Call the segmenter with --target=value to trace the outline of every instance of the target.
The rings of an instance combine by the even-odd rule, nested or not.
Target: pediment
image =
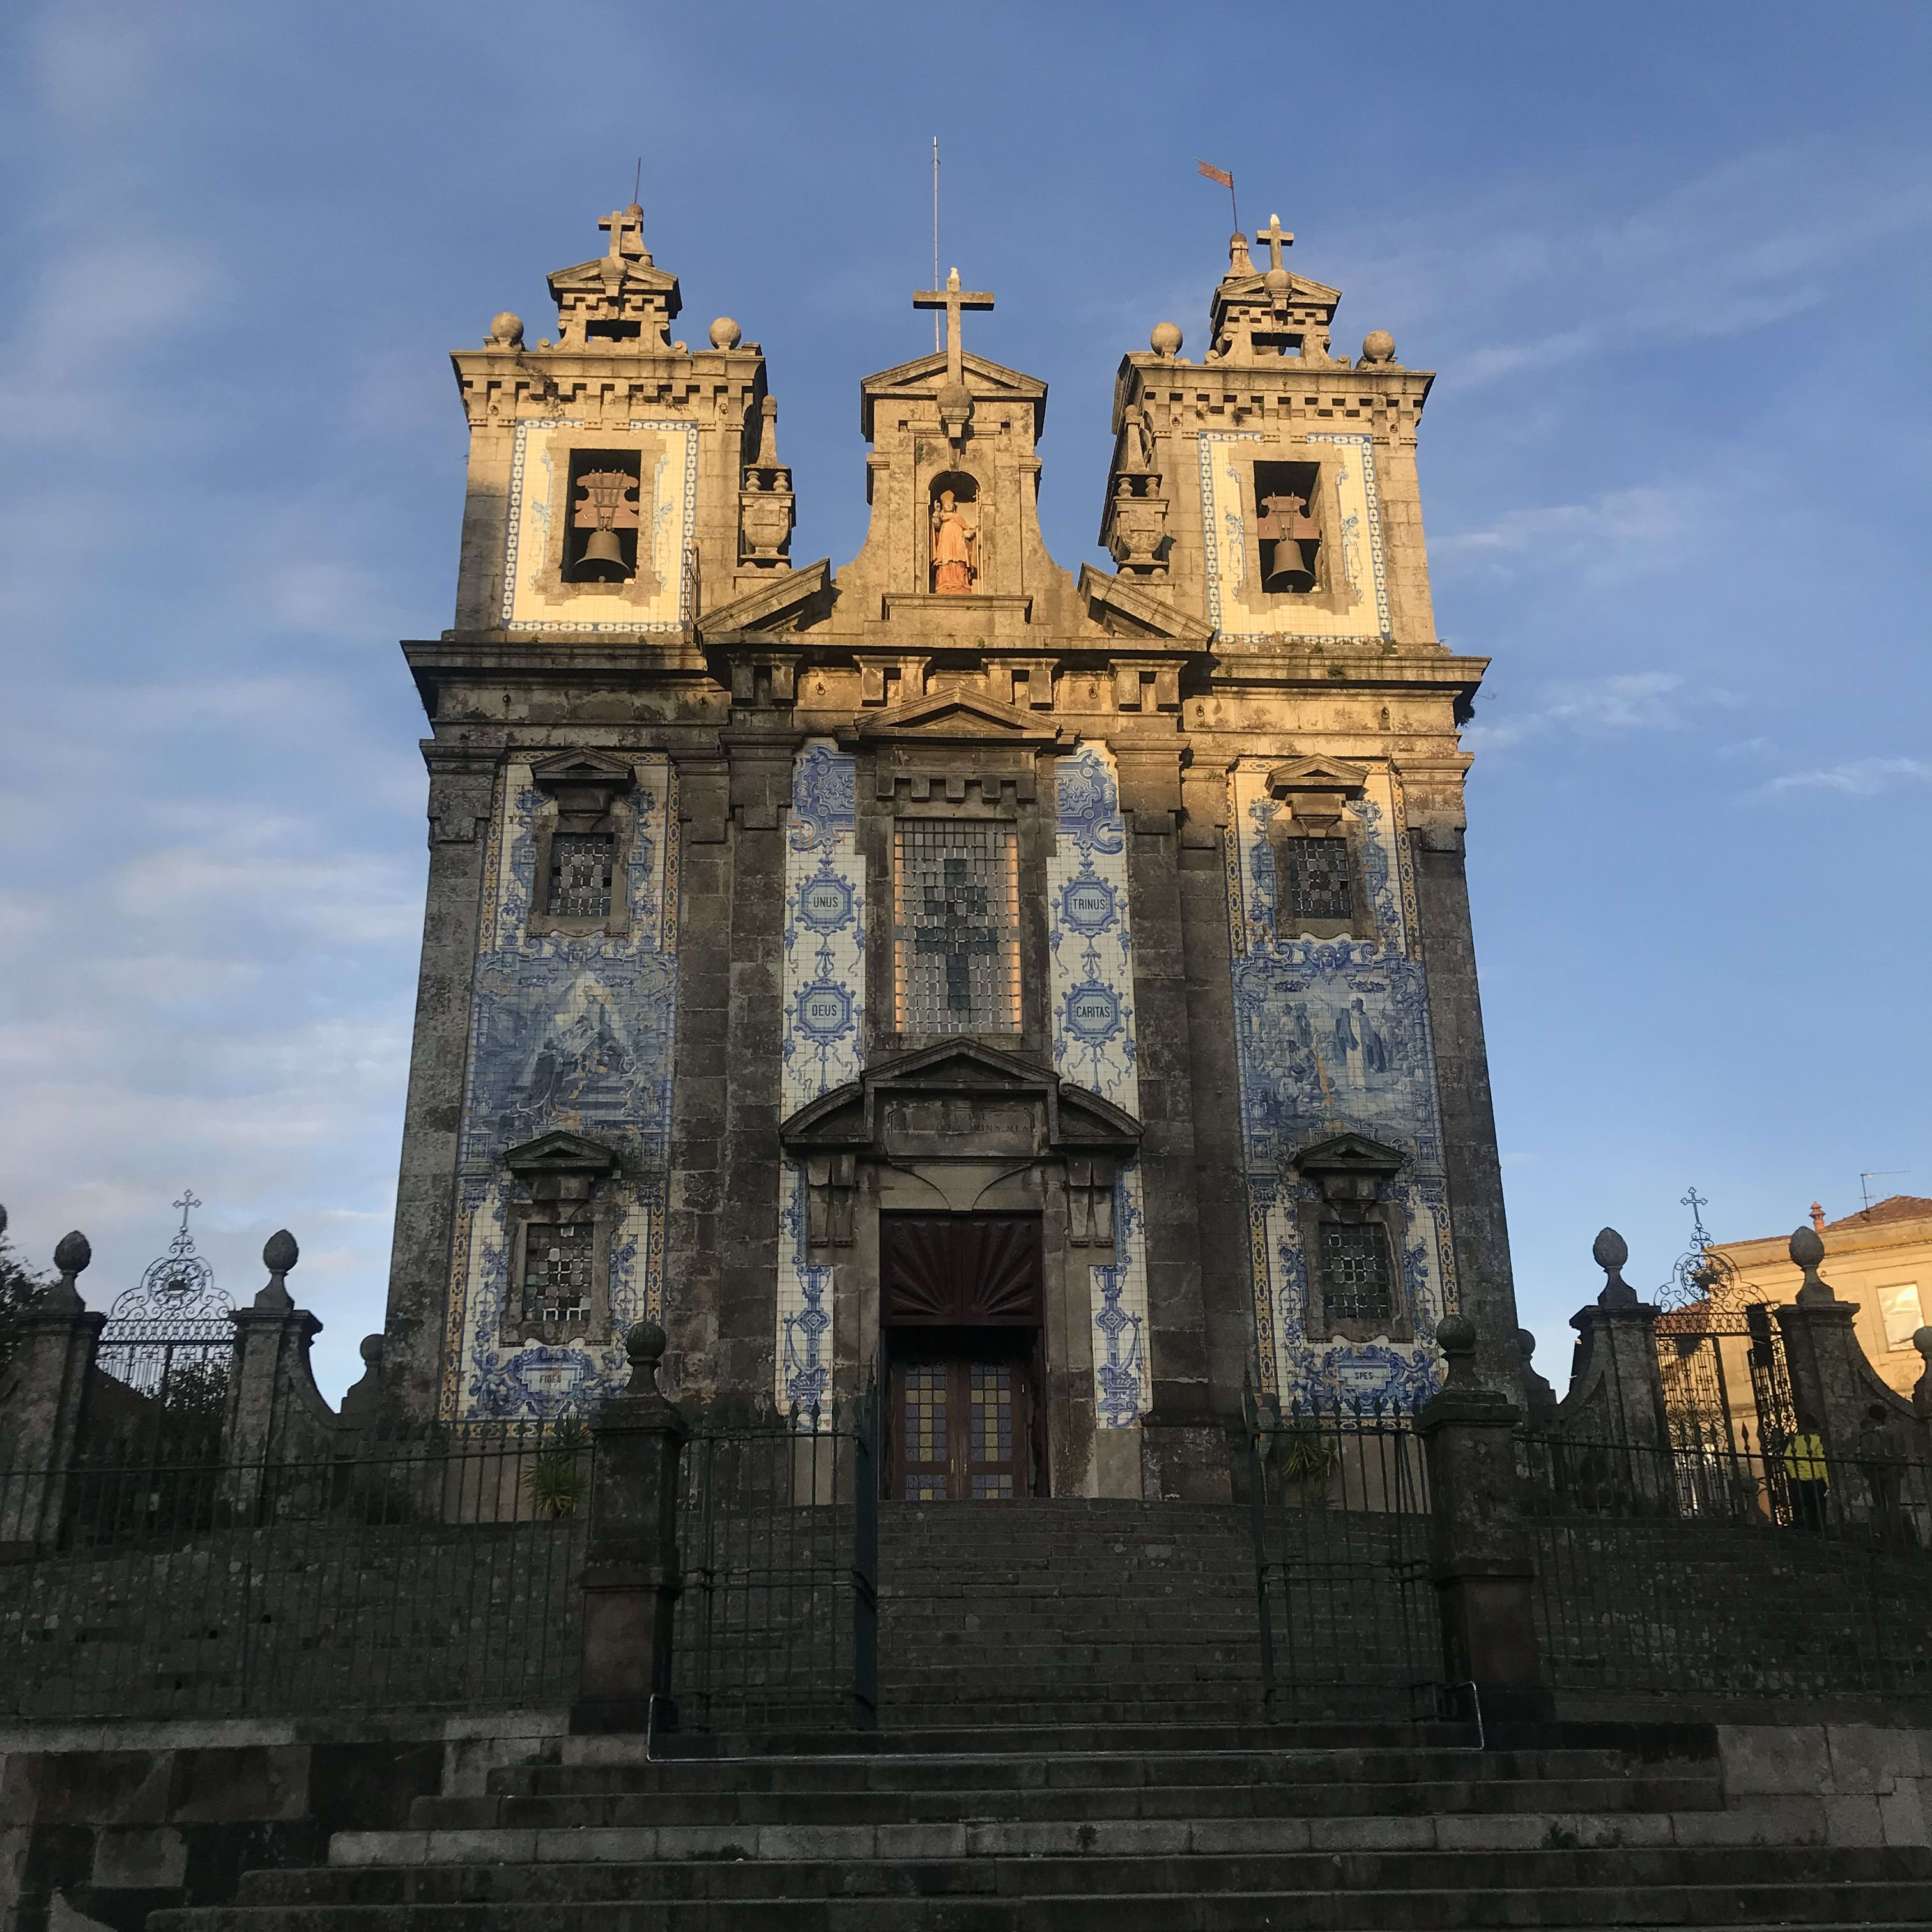
[[[709,643],[732,632],[779,631],[787,627],[787,622],[830,586],[832,578],[830,556],[798,568],[776,574],[768,580],[729,602],[702,614],[697,626],[700,638]]]
[[[1351,796],[1360,794],[1366,782],[1367,766],[1316,754],[1292,759],[1270,771],[1267,787],[1271,795],[1279,797],[1300,791],[1338,793]]]
[[[1385,1178],[1400,1170],[1406,1158],[1401,1150],[1349,1131],[1321,1142],[1294,1156],[1292,1164],[1302,1174],[1312,1178],[1325,1175],[1361,1176]]]
[[[611,257],[607,254],[579,264],[554,272],[546,278],[553,298],[563,293],[602,292],[615,282],[619,288],[648,290],[666,296],[666,314],[674,319],[682,310],[676,275],[628,256],[622,260],[620,275],[613,275]]]
[[[1033,406],[1034,437],[1042,433],[1047,388],[1045,381],[967,352],[962,358],[962,378],[976,401],[993,399],[1025,401]],[[873,411],[875,401],[887,395],[932,394],[947,377],[948,358],[941,352],[930,354],[862,380],[862,433],[868,442],[874,440]]]
[[[831,1090],[790,1115],[779,1127],[781,1142],[790,1152],[879,1147],[884,1112],[894,1102],[926,1096],[1029,1102],[1040,1109],[1041,1151],[1071,1148],[1126,1154],[1138,1146],[1142,1130],[1134,1117],[1096,1094],[1064,1082],[1051,1069],[977,1041],[949,1041],[892,1056],[864,1070],[858,1079]],[[960,1157],[979,1157],[970,1134],[960,1136]]]
[[[629,761],[595,750],[560,753],[532,762],[532,781],[540,788],[568,785],[628,788],[634,782],[635,772]]]
[[[616,1153],[604,1144],[565,1130],[555,1130],[507,1150],[502,1156],[505,1164],[520,1176],[550,1174],[604,1174],[612,1171],[617,1164]]]
[[[1286,300],[1290,304],[1323,306],[1332,312],[1341,299],[1341,291],[1288,272],[1291,286]],[[1216,293],[1236,301],[1272,302],[1262,274],[1258,272],[1250,275],[1226,278],[1220,285]]]
[[[902,738],[931,742],[1010,743],[1016,747],[1058,742],[1060,734],[1058,728],[1043,726],[1034,715],[977,692],[954,688],[931,694],[862,716],[854,721],[854,734],[862,741]]]
[[[1078,581],[1079,592],[1094,605],[1116,610],[1143,631],[1196,649],[1205,646],[1214,635],[1214,626],[1205,620],[1180,610],[1166,600],[1120,577],[1108,575],[1089,564],[1082,566]]]

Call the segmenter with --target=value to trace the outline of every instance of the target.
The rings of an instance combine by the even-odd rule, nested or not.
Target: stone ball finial
[[[1515,1331],[1515,1342],[1520,1358],[1526,1364],[1530,1363],[1533,1358],[1536,1346],[1536,1337],[1533,1332],[1525,1328],[1518,1328]]]
[[[1183,331],[1178,324],[1167,320],[1156,324],[1150,332],[1150,345],[1154,352],[1164,358],[1172,359],[1178,352],[1184,343]]]
[[[1286,269],[1276,267],[1268,270],[1262,277],[1263,284],[1271,301],[1278,305],[1286,302],[1292,290],[1293,278]]]
[[[91,1244],[82,1232],[75,1229],[63,1237],[54,1250],[54,1263],[63,1275],[73,1277],[88,1268],[92,1258]]]
[[[285,1228],[274,1233],[265,1244],[261,1255],[264,1265],[274,1274],[284,1274],[296,1266],[299,1256],[298,1245],[291,1232]]]
[[[1825,1251],[1822,1239],[1814,1228],[1807,1224],[1794,1230],[1788,1244],[1788,1254],[1792,1262],[1808,1274],[1822,1264]]]
[[[358,1352],[361,1358],[366,1366],[372,1370],[379,1370],[384,1358],[386,1344],[384,1335],[380,1332],[364,1336],[359,1345]]]
[[[1464,1315],[1452,1314],[1446,1316],[1436,1324],[1436,1340],[1444,1354],[1453,1358],[1472,1354],[1477,1346],[1478,1332],[1473,1321]]]
[[[485,346],[494,347],[518,347],[522,345],[524,339],[524,324],[520,317],[511,311],[502,311],[493,317]]]
[[[629,1386],[633,1394],[656,1393],[658,1370],[668,1346],[667,1334],[659,1324],[646,1319],[634,1323],[626,1334],[625,1348],[631,1371]]]
[[[1369,332],[1364,339],[1361,353],[1363,362],[1372,366],[1394,364],[1395,354],[1395,343],[1392,334],[1388,331],[1378,329]]]
[[[735,320],[728,316],[720,316],[710,326],[709,339],[714,347],[721,350],[728,350],[736,347],[742,339],[742,329]]]

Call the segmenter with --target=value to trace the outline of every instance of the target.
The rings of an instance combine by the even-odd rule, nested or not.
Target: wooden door
[[[910,1502],[1010,1499],[1026,1493],[1029,1459],[1028,1379],[1022,1361],[950,1352],[922,1360],[898,1361],[892,1370],[894,1460],[898,1496]]]

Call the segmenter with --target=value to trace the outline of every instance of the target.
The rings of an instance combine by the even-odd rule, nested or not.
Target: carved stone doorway
[[[886,1472],[890,1495],[910,1502],[1003,1500],[1037,1493],[1043,1487],[1040,1226],[1035,1214],[883,1215],[880,1217],[880,1302],[891,1394],[891,1436]]]

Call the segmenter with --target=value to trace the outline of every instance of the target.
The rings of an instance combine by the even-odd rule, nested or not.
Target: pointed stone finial
[[[284,1228],[272,1235],[264,1246],[261,1256],[265,1266],[270,1270],[270,1280],[254,1297],[254,1307],[264,1312],[287,1312],[295,1306],[286,1287],[286,1276],[296,1264],[299,1257],[298,1245],[291,1232]]]
[[[53,1312],[80,1311],[85,1305],[77,1288],[77,1276],[88,1267],[92,1258],[91,1244],[82,1232],[74,1229],[62,1238],[54,1250],[53,1260],[60,1275],[58,1281],[44,1291],[40,1298],[40,1305]]]
[[[626,1333],[625,1346],[630,1371],[627,1393],[632,1396],[661,1396],[658,1384],[659,1369],[668,1343],[664,1330],[657,1323],[646,1319],[633,1324]]]
[[[1606,1309],[1627,1309],[1637,1307],[1640,1299],[1635,1290],[1623,1280],[1622,1270],[1629,1256],[1627,1244],[1616,1229],[1606,1226],[1600,1230],[1592,1246],[1593,1258],[1607,1277],[1605,1286],[1598,1298],[1598,1306]]]
[[[778,466],[776,436],[778,406],[775,398],[768,394],[761,400],[759,446],[754,467],[772,468]]]
[[[1803,1271],[1804,1280],[1795,1298],[1798,1306],[1831,1306],[1838,1300],[1829,1284],[1823,1280],[1818,1271],[1826,1252],[1821,1235],[1814,1226],[1805,1225],[1793,1231],[1786,1250],[1791,1261]]]
[[[1814,1200],[1809,1208],[1809,1217],[1813,1228],[1822,1235],[1826,1221],[1826,1212],[1821,1203]]]
[[[1228,274],[1230,278],[1249,276],[1254,273],[1245,234],[1238,230],[1230,237]]]

